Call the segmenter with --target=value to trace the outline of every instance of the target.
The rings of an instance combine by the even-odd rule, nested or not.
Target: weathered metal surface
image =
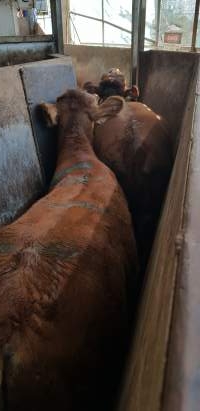
[[[51,35],[35,35],[21,36],[18,35],[14,36],[0,36],[0,44],[2,43],[6,44],[7,43],[30,43],[41,42],[52,42],[53,40],[53,36]]]
[[[171,128],[171,133],[174,144],[175,153],[178,145],[178,140],[177,138],[180,126],[182,123],[183,115],[187,100],[190,87],[190,82],[194,72],[196,71],[198,60],[198,55],[193,53],[179,53],[167,51],[148,51],[140,54],[140,99],[157,112],[166,117]]]
[[[0,224],[5,224],[15,218],[20,214],[41,194],[43,183],[39,164],[34,142],[23,90],[19,73],[17,68],[8,67],[6,68],[0,68],[0,161],[0,185],[1,189],[0,202]]]
[[[184,112],[179,136],[180,142],[174,167],[162,215],[158,229],[147,271],[139,312],[138,319],[127,369],[127,373],[119,407],[119,411],[161,411],[161,400],[165,375],[172,314],[174,299],[177,270],[182,242],[182,229],[185,199],[191,144],[191,130],[194,102],[194,92],[192,88],[196,81],[194,75],[190,80],[190,89],[191,93]],[[176,403],[174,407],[171,402],[171,406],[164,408],[164,411],[196,410],[191,407],[187,408],[179,408]],[[171,110],[176,112],[177,97],[175,93],[170,100]],[[170,363],[174,365],[173,371],[175,376],[177,368],[174,364],[177,352]],[[183,319],[179,317],[179,328]],[[182,360],[184,365],[184,352],[182,352]],[[183,382],[177,377],[177,384]],[[158,80],[160,75],[158,66]],[[185,315],[189,315],[186,308]],[[161,99],[165,100],[164,93]],[[176,90],[175,80],[173,84]],[[188,332],[190,325],[187,321],[188,327]],[[183,77],[180,70],[180,77]],[[182,340],[185,334],[182,333]],[[175,396],[176,388],[173,392]]]
[[[40,121],[36,107],[41,101],[50,102],[55,102],[57,96],[61,95],[68,88],[76,88],[76,81],[71,59],[68,57],[64,57],[42,62],[29,64],[25,66],[21,69],[23,83],[27,101],[27,104],[30,112],[34,135],[38,144],[41,157],[44,168],[47,184],[51,179],[55,165],[56,155],[56,145],[55,130],[46,128],[44,122]]]
[[[23,64],[29,62],[46,59],[50,54],[55,52],[55,46],[53,42],[39,42],[29,43],[10,43],[0,44],[0,66]]]
[[[184,232],[184,244],[182,252],[176,287],[175,302],[171,335],[168,354],[167,369],[165,384],[165,389],[163,394],[162,411],[199,411],[200,407],[200,86],[200,68],[199,68],[196,92],[196,97],[192,131],[193,143],[191,158],[191,162],[188,179],[188,189],[186,201]],[[182,173],[185,167],[184,157],[182,158]]]

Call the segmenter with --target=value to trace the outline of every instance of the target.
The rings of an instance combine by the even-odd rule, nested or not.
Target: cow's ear
[[[45,103],[41,103],[39,106],[39,108],[41,111],[45,120],[47,127],[53,127],[57,125],[58,123],[58,113],[56,104]]]
[[[134,86],[131,86],[131,88],[127,88],[124,92],[124,97],[126,101],[137,101],[139,96],[139,89],[136,85],[132,85]]]
[[[88,81],[86,82],[85,82],[83,86],[83,90],[84,90],[91,94],[97,94],[98,96],[99,87],[93,83],[89,81]]]
[[[95,113],[94,114],[94,120],[98,122],[98,123],[102,123],[106,121],[109,118],[113,117],[119,113],[123,108],[125,103],[123,98],[122,98],[118,96],[110,96],[110,97],[106,99],[103,103],[99,105]]]
[[[132,95],[136,98],[138,98],[140,93],[139,90],[138,86],[134,85],[132,87]]]

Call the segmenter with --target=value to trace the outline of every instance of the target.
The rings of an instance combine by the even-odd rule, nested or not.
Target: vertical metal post
[[[139,27],[140,7],[140,0],[132,0],[132,24],[131,53],[131,84],[137,84],[138,82],[138,73],[139,53]]]
[[[70,0],[61,0],[62,6],[62,13],[63,31],[63,42],[69,44],[71,43],[71,35],[70,18]]]
[[[160,22],[161,6],[161,0],[155,0],[156,4],[157,2],[156,13],[156,45],[157,47],[159,42],[160,26]]]
[[[55,38],[56,50],[58,53],[62,54],[64,53],[63,34],[62,15],[62,7],[61,0],[50,0],[51,10],[52,25],[54,40]]]
[[[146,4],[146,0],[132,0],[132,28],[131,51],[131,83],[139,85],[138,84],[139,61],[139,51],[144,49],[144,42],[145,26]]]
[[[105,45],[105,41],[104,28],[104,0],[102,0],[102,41],[103,47]]]
[[[146,0],[141,0],[140,7],[139,25],[139,51],[145,50],[144,49],[145,36],[145,32],[146,14]]]
[[[196,50],[196,41],[198,25],[199,11],[200,4],[200,0],[196,0],[195,8],[195,12],[193,24],[193,31],[192,38],[191,51],[195,52]]]
[[[70,0],[67,0],[66,3],[66,42],[67,44],[71,44],[72,40],[71,36],[71,32],[70,15]]]

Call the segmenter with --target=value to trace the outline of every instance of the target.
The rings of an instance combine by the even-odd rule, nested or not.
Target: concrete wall
[[[112,67],[117,67],[125,74],[128,84],[130,81],[130,71],[131,51],[129,48],[107,47],[94,46],[72,45],[65,44],[64,51],[65,55],[70,55],[72,59],[75,69],[77,77],[77,82],[80,87],[84,82],[88,80],[93,81],[98,81],[103,73]]]

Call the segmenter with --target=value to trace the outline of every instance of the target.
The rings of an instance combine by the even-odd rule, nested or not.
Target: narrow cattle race
[[[111,97],[97,107],[95,98],[85,92],[77,90],[68,90],[65,94],[58,98],[56,104],[40,104],[49,127],[58,124],[58,145],[57,166],[47,195],[34,204],[26,213],[14,222],[0,229],[0,342],[1,392],[2,406],[8,411],[26,411],[59,410],[74,411],[111,410],[120,380],[123,365],[129,342],[134,300],[132,296],[137,285],[138,263],[131,218],[124,195],[112,171],[97,158],[91,146],[94,121],[114,116],[123,109],[124,101],[119,97]]]

